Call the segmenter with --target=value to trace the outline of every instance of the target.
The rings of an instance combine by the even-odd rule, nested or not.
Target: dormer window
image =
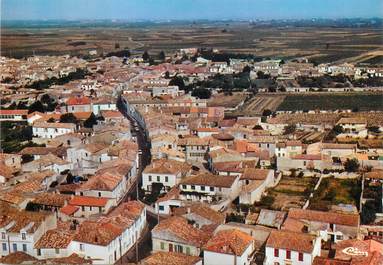
[[[22,240],[26,240],[26,233],[22,233],[21,236],[22,234]]]

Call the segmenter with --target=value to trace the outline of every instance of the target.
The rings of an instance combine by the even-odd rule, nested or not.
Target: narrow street
[[[151,159],[150,146],[150,142],[147,140],[145,131],[133,117],[129,116],[126,110],[123,105],[121,96],[119,96],[117,100],[117,106],[119,110],[123,115],[123,116],[129,120],[132,128],[132,133],[134,133],[137,141],[139,152],[139,162],[136,179],[127,192],[123,200],[121,201],[126,201],[134,199],[137,199],[138,189],[140,187],[142,180],[142,173],[146,166],[150,163]],[[147,213],[147,226],[138,240],[137,245],[136,244],[119,259],[115,264],[127,264],[131,263],[135,264],[138,261],[150,255],[151,249],[151,231],[153,227],[157,224],[157,217]],[[135,250],[138,244],[138,251]]]

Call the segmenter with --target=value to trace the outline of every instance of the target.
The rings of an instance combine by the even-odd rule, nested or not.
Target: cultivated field
[[[378,110],[383,111],[383,93],[352,93],[348,93],[331,93],[301,94],[287,95],[283,101],[276,110],[283,111],[322,110],[341,110],[354,109],[356,108],[362,111]]]
[[[68,27],[30,28],[2,28],[1,39],[2,55],[23,56],[34,54],[65,54],[69,53],[73,55],[84,54],[93,49],[106,53],[114,50],[117,42],[120,49],[128,48],[135,53],[140,53],[144,50],[148,50],[153,53],[157,53],[161,50],[170,51],[181,48],[194,47],[216,48],[224,51],[236,53],[250,53],[262,57],[277,57],[285,59],[304,56],[312,59],[319,63],[352,58],[353,61],[371,59],[375,56],[382,55],[382,29],[332,28],[303,28],[255,27],[244,22],[229,22],[225,23],[169,24],[152,25],[148,27],[129,26],[123,27],[82,27],[74,26]]]
[[[278,106],[283,102],[285,97],[284,95],[271,94],[269,95],[257,95],[245,103],[241,108],[239,112],[245,116],[250,115],[262,115],[263,111],[266,109],[272,110],[273,111],[277,110]]]
[[[242,92],[236,92],[231,95],[225,95],[222,93],[217,94],[212,96],[208,102],[208,106],[215,107],[235,108],[235,107],[243,101],[247,96],[247,94]]]
[[[290,208],[302,208],[315,184],[317,179],[306,178],[292,177],[283,177],[279,183],[275,188],[268,190],[268,196],[271,196],[275,199],[271,207],[273,209],[287,210]]]

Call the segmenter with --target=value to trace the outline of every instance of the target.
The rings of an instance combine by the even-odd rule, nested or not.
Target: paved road
[[[133,131],[135,134],[140,152],[139,162],[136,179],[124,197],[123,201],[129,201],[127,200],[137,199],[138,189],[142,182],[142,173],[145,167],[150,164],[151,158],[150,147],[150,143],[146,137],[146,134],[144,130],[134,118],[134,117],[128,115],[127,111],[123,106],[121,97],[118,97],[117,102],[117,106],[120,112],[130,121]],[[157,217],[147,213],[147,219],[148,225],[142,234],[138,241],[138,250],[136,253],[136,244],[128,251],[124,254],[120,260],[114,264],[123,264],[134,263],[150,255],[151,249],[151,231],[153,227],[157,224]]]
[[[141,155],[140,153],[139,163],[136,181],[133,184],[130,189],[127,193],[124,200],[133,199],[137,199],[137,185],[140,186],[142,182],[142,172],[147,165],[150,164],[151,158],[150,147],[150,143],[147,138],[144,130],[134,118],[134,117],[128,115],[121,101],[121,97],[118,97],[117,106],[120,112],[129,120],[136,135],[137,142]]]

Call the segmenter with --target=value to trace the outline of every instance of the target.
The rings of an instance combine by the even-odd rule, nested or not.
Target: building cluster
[[[383,264],[383,214],[382,210],[383,166],[383,121],[377,113],[286,113],[267,116],[227,117],[228,106],[211,103],[213,99],[200,99],[187,93],[172,81],[178,78],[190,83],[220,74],[240,73],[246,65],[251,67],[250,77],[261,73],[287,80],[294,77],[344,74],[368,78],[382,74],[381,69],[362,69],[349,65],[314,65],[305,61],[283,62],[276,60],[257,62],[235,59],[225,62],[215,62],[199,57],[194,62],[186,60],[179,64],[168,62],[152,66],[136,58],[125,59],[110,57],[90,62],[70,57],[35,57],[24,60],[2,58],[1,91],[4,98],[0,112],[0,121],[30,127],[32,137],[19,152],[0,153],[0,263],[14,263],[114,264],[126,261],[140,242],[149,236],[151,243],[140,264],[196,264],[215,265],[338,264]],[[87,74],[84,78],[50,86],[43,90],[24,88],[33,82],[67,75],[77,69],[85,69]],[[43,101],[45,109],[31,111],[18,106],[31,105],[36,101]],[[195,54],[195,49],[181,49],[180,54]],[[150,146],[150,154],[143,153],[144,146]],[[145,165],[143,156],[152,157]],[[46,109],[52,102],[56,103],[51,110]],[[352,182],[354,186],[350,192],[347,185]],[[372,214],[370,207],[371,203],[376,206]],[[330,139],[326,138],[330,132],[334,136]]]

